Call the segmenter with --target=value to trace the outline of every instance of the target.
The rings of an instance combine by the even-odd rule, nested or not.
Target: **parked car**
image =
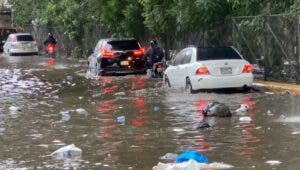
[[[114,73],[144,73],[145,71],[144,61],[143,59],[144,51],[139,42],[135,39],[100,39],[94,49],[92,54],[88,57],[88,67],[91,73],[93,73],[96,75],[102,75]]]
[[[169,65],[165,71],[164,78],[165,83],[171,86],[185,87],[189,91],[193,93],[197,90],[204,89],[234,88],[241,88],[248,89],[251,85],[252,87],[253,79],[252,71],[254,67],[240,55],[237,50],[232,47],[210,47],[202,48],[190,47],[182,50],[177,54],[173,60],[169,61]]]
[[[9,35],[9,34],[18,32],[15,30],[17,29],[11,28],[3,28],[5,29],[0,29],[0,52],[3,52],[3,46]]]
[[[33,37],[30,33],[14,33],[9,35],[5,43],[4,44],[3,49],[4,53],[8,54],[9,55],[14,55],[21,54],[19,55],[28,54],[32,54],[37,55],[38,53],[38,49],[37,44]]]

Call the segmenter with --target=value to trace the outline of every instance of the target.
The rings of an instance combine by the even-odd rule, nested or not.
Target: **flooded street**
[[[159,158],[167,153],[174,153],[178,154],[190,149],[196,150],[206,155],[211,162],[223,162],[234,166],[234,169],[298,169],[300,165],[300,105],[300,97],[295,95],[260,92],[243,93],[239,92],[200,92],[196,94],[185,93],[183,89],[163,87],[160,79],[154,80],[147,80],[144,75],[109,76],[97,78],[88,76],[85,72],[86,62],[72,62],[59,59],[53,63],[41,56],[0,56],[0,165],[0,169],[119,169],[130,169],[149,170],[159,162],[165,162]],[[200,112],[208,102],[214,100],[222,102],[229,106],[232,113],[242,104],[250,105],[250,110],[243,114],[234,113],[231,118],[204,118],[212,127],[207,129],[197,129],[201,116]],[[75,160],[67,159],[59,160],[49,155],[61,147],[74,144],[82,150],[82,158]]]

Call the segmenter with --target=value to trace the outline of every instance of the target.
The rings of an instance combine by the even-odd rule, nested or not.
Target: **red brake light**
[[[138,50],[134,50],[133,52],[134,56],[142,56],[144,54],[144,50],[142,48]]]
[[[249,64],[246,64],[243,69],[243,73],[251,73],[253,70],[253,65]]]
[[[55,48],[55,46],[51,44],[47,46],[47,48],[48,52],[53,53]]]
[[[117,53],[114,51],[110,51],[104,48],[102,50],[102,56],[105,58],[111,58]]]
[[[201,67],[196,70],[196,74],[200,75],[204,75],[209,74],[209,69],[208,71],[207,67],[203,66],[204,67]]]

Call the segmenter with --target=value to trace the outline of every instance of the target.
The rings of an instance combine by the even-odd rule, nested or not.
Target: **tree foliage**
[[[224,24],[228,18],[235,16],[256,15],[286,13],[293,12],[299,14],[300,8],[299,1],[293,0],[200,0],[50,0],[46,1],[36,0],[10,0],[13,10],[14,21],[16,25],[22,26],[30,24],[34,21],[40,24],[52,26],[62,26],[71,39],[75,40],[80,44],[84,28],[92,28],[98,25],[105,25],[110,31],[110,35],[115,37],[130,36],[140,38],[146,32],[155,37],[159,37],[164,41],[170,40],[179,33],[186,34],[184,33],[195,32],[202,30],[209,30]]]

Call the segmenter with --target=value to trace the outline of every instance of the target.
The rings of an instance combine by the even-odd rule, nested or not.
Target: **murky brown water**
[[[180,153],[189,149],[198,150],[207,156],[211,162],[222,162],[233,165],[235,169],[296,169],[300,167],[299,142],[300,136],[299,96],[276,94],[268,94],[263,92],[241,93],[207,93],[189,94],[180,89],[163,88],[159,80],[148,80],[142,75],[113,76],[96,79],[86,79],[84,72],[85,63],[64,61],[58,60],[53,64],[41,56],[13,57],[0,56],[0,75],[1,80],[0,97],[0,169],[122,169],[138,169],[149,170],[161,160],[158,158],[168,153]],[[209,129],[196,129],[200,116],[199,112],[209,100],[217,100],[230,106],[232,111],[238,108],[239,104],[246,104],[250,105],[250,111],[244,115],[253,118],[249,123],[240,121],[241,115],[235,115],[230,118],[209,118],[205,120],[213,126]],[[69,144],[73,144],[82,149],[82,159],[74,161],[56,160],[48,155],[61,147]],[[89,114],[77,114],[73,109],[84,108]],[[121,124],[116,121],[118,116],[125,116],[125,123]],[[273,165],[265,163],[270,160],[280,161],[281,164]],[[73,81],[66,81],[66,75],[72,75]],[[61,115],[61,111],[70,111],[67,117]],[[20,111],[11,109],[11,106],[18,107]]]

